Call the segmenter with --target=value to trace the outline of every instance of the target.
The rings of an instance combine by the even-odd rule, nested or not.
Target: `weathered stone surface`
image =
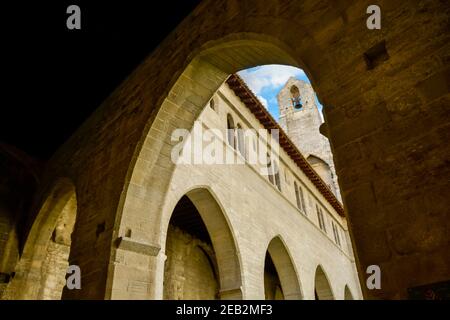
[[[164,281],[164,299],[177,300],[209,300],[218,298],[219,288],[219,284],[215,275],[215,271],[208,260],[214,258],[214,253],[213,248],[209,245],[176,228],[170,226],[168,232],[168,238],[166,244],[166,251],[167,259],[165,264]],[[205,255],[210,255],[210,258]]]

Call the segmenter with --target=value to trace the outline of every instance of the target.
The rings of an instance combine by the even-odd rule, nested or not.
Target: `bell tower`
[[[332,155],[330,145],[328,139],[320,133],[319,128],[323,121],[316,102],[314,90],[310,84],[304,81],[291,77],[280,91],[277,96],[280,117],[279,122],[281,126],[306,158],[312,166],[341,202],[340,193]]]

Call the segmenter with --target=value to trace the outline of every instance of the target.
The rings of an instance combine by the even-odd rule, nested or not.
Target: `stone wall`
[[[70,246],[61,243],[57,243],[52,240],[48,244],[46,257],[43,263],[41,283],[42,290],[38,298],[45,300],[57,300],[61,299],[63,289],[66,284],[66,272],[69,265],[68,262],[68,258],[70,250]]]
[[[176,227],[169,226],[166,245],[166,254],[167,258],[164,269],[164,299],[177,300],[196,300],[201,299],[206,300],[217,299],[219,287],[215,268],[210,260],[215,259],[212,246],[200,240]]]
[[[26,224],[33,195],[38,181],[37,173],[37,169],[33,160],[15,148],[6,145],[0,142],[0,298],[7,285],[14,277],[16,264],[19,259],[28,226]]]
[[[2,207],[3,203],[0,203],[0,296],[1,296],[8,283],[11,279],[12,274],[14,271],[15,264],[19,257],[19,249],[18,237],[15,231],[14,225],[12,219],[12,215],[8,208]]]
[[[72,231],[76,220],[77,208],[77,201],[72,184],[67,180],[61,179],[42,203],[37,219],[36,224],[32,227],[20,258],[14,269],[15,274],[13,279],[8,283],[1,297],[3,299],[60,299],[66,283],[65,279],[70,255]]]

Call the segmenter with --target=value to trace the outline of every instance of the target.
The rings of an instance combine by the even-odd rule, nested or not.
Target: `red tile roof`
[[[339,214],[339,215],[344,216],[344,208],[329,188],[311,166],[298,149],[279,125],[244,82],[238,75],[233,74],[225,81],[228,85],[267,130],[274,129],[279,129],[279,144],[316,187],[319,191]]]

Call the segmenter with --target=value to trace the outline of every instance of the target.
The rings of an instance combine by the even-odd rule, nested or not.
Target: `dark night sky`
[[[195,7],[201,1],[195,0],[163,1],[159,2],[138,0],[118,1],[100,1],[96,0],[84,1],[33,1],[16,1],[9,4],[1,2],[1,54],[2,98],[0,108],[0,141],[14,146],[39,159],[47,159],[124,79]],[[81,9],[82,30],[67,30],[66,25],[66,8],[72,4],[78,4]]]

